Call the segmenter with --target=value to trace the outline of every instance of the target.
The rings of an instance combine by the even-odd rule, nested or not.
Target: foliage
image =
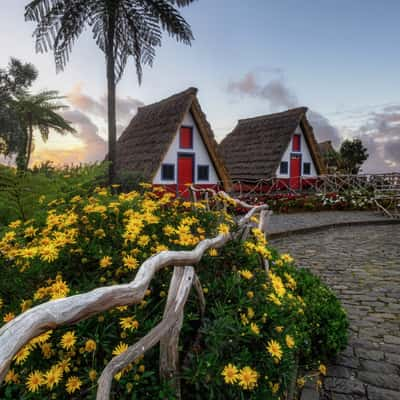
[[[18,153],[22,145],[24,137],[24,133],[17,113],[13,106],[13,100],[27,91],[27,90],[37,78],[38,73],[34,66],[29,63],[24,63],[12,57],[9,64],[6,69],[0,69],[0,153],[9,156],[13,154]]]
[[[142,65],[152,65],[155,55],[155,48],[161,46],[162,31],[166,31],[172,37],[186,44],[190,44],[193,38],[190,26],[180,14],[177,8],[189,5],[194,0],[113,0],[80,0],[72,2],[68,0],[35,0],[29,2],[25,9],[25,19],[37,23],[34,33],[36,40],[36,49],[40,52],[53,50],[57,70],[63,70],[68,60],[72,46],[88,25],[91,29],[97,45],[105,55],[107,64],[108,106],[109,179],[111,183],[115,181],[116,143],[116,122],[115,95],[116,85],[122,76],[129,57],[133,57],[135,64],[137,76],[140,84],[142,76]]]
[[[40,133],[43,141],[47,141],[49,136],[50,131],[54,131],[60,134],[75,133],[75,129],[58,113],[68,107],[59,102],[64,98],[60,96],[57,91],[44,91],[34,95],[27,92],[17,95],[15,99],[11,101],[11,106],[16,113],[23,131],[23,138],[17,159],[17,165],[20,170],[27,170],[33,148],[33,132],[36,128]]]
[[[34,217],[42,220],[46,211],[44,205],[49,202],[63,197],[67,201],[77,195],[81,195],[86,196],[92,192],[97,185],[104,183],[105,177],[106,164],[99,164],[89,165],[82,167],[78,166],[74,167],[54,168],[51,163],[44,163],[35,167],[30,171],[19,173],[13,168],[6,167],[0,165],[0,229],[16,219],[20,219],[24,222]]]
[[[339,151],[341,168],[345,173],[350,174],[358,174],[363,163],[368,157],[367,149],[363,145],[361,140],[356,138],[352,140],[345,140],[341,145]]]
[[[318,366],[323,356],[330,356],[342,348],[345,342],[347,322],[343,311],[333,294],[308,272],[295,269],[291,256],[278,254],[268,248],[261,232],[254,228],[247,242],[233,242],[221,250],[212,249],[196,267],[207,301],[206,315],[202,321],[193,293],[185,309],[185,320],[181,337],[181,357],[184,367],[183,386],[184,398],[224,399],[229,398],[278,399],[286,390],[293,377],[293,368],[297,359],[309,367]],[[159,188],[141,195],[137,192],[114,194],[103,188],[96,188],[92,194],[70,196],[42,204],[44,215],[29,221],[13,221],[0,239],[0,317],[4,323],[21,312],[45,301],[84,292],[98,286],[127,282],[133,279],[140,264],[151,255],[166,249],[190,249],[206,237],[214,237],[218,232],[236,229],[234,221],[223,211],[208,211],[200,201],[193,211],[191,203],[174,199],[174,195],[164,192]],[[4,384],[0,389],[0,397],[6,399],[68,398],[74,396],[90,399],[95,397],[95,381],[107,361],[146,334],[162,317],[171,272],[170,268],[159,272],[141,304],[113,309],[72,326],[50,331],[35,339],[18,354]],[[174,398],[168,383],[160,382],[158,376],[158,349],[153,349],[114,378],[113,398],[130,399]],[[267,257],[272,267],[268,275],[260,265],[260,257]]]

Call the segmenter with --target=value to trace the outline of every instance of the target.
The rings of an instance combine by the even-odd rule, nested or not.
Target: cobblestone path
[[[400,400],[400,225],[367,225],[343,227],[305,234],[298,234],[270,240],[271,245],[283,252],[288,252],[296,259],[298,266],[309,268],[335,291],[347,311],[350,322],[349,344],[345,351],[341,353],[328,369],[328,374],[324,381],[325,392],[328,399],[337,400]]]
[[[266,229],[268,234],[274,234],[307,228],[315,228],[323,226],[335,224],[352,223],[379,222],[387,222],[389,218],[375,211],[321,211],[319,212],[310,212],[287,214],[273,214],[270,218],[270,220]]]

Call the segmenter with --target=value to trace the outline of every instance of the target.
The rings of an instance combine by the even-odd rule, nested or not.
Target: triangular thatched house
[[[173,191],[187,192],[187,184],[193,183],[201,187],[212,187],[219,184],[226,190],[230,180],[225,167],[219,155],[213,132],[198,102],[196,88],[191,88],[160,101],[140,108],[117,142],[117,160],[116,167],[118,172],[129,171],[141,173],[148,182],[157,185],[162,185]]]
[[[301,107],[282,112],[240,120],[232,132],[226,136],[220,145],[220,151],[233,181],[238,181],[249,184],[254,184],[262,180],[266,181],[276,177],[285,186],[295,189],[301,188],[305,182],[309,186],[319,174],[325,173],[325,169],[312,128],[306,117],[307,108]]]

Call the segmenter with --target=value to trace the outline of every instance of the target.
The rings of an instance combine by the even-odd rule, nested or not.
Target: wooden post
[[[179,349],[179,337],[183,322],[184,310],[182,307],[176,315],[176,322],[166,333],[160,340],[160,357],[159,368],[161,380],[168,381],[170,382],[175,391],[176,399],[181,400],[180,370]],[[171,309],[174,305],[179,285],[182,279],[184,271],[179,267],[174,267],[174,269],[169,290],[163,318],[166,318]]]

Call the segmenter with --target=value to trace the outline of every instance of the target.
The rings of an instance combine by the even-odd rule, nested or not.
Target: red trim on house
[[[290,186],[291,188],[296,190],[300,189],[300,185],[301,167],[302,158],[300,154],[291,154],[290,163]]]
[[[185,199],[190,199],[190,191],[189,186],[185,186],[182,191],[178,191],[178,185],[174,184],[153,184],[153,188],[162,188],[168,192],[171,193],[177,194],[181,197]],[[224,189],[218,184],[195,184],[196,189],[213,189],[217,191],[222,190]]]
[[[292,147],[292,151],[296,152],[300,152],[301,150],[301,135],[299,134],[294,134],[293,136]]]
[[[193,147],[193,129],[192,127],[188,127],[182,126],[180,129],[180,148],[185,149],[192,149]]]

